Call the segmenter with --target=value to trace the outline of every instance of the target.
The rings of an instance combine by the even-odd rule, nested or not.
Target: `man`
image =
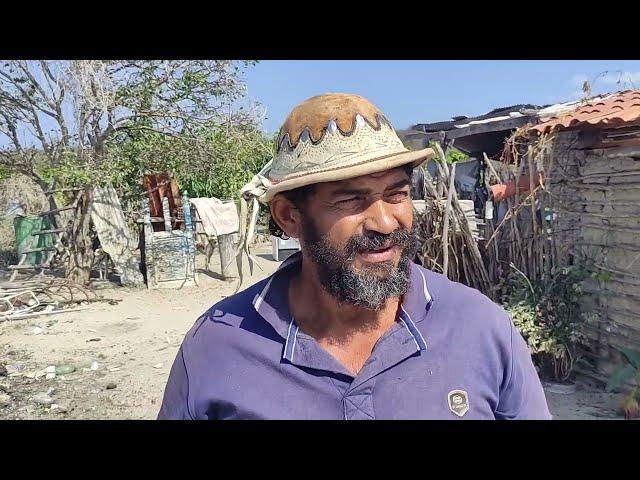
[[[282,127],[274,159],[243,190],[244,199],[269,203],[272,233],[299,238],[302,251],[286,260],[275,274],[238,294],[220,301],[200,318],[186,336],[171,371],[159,419],[550,419],[545,397],[527,347],[505,311],[478,292],[411,263],[417,247],[410,189],[411,171],[433,155],[433,150],[407,151],[383,114],[367,100],[356,95],[328,94],[311,98],[294,109]]]

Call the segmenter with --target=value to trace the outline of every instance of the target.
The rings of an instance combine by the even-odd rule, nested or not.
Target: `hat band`
[[[285,181],[302,177],[309,175],[347,168],[407,152],[407,148],[390,148],[385,146],[384,148],[373,149],[363,152],[346,151],[335,155],[318,165],[308,166],[311,168],[296,169],[285,175],[280,175],[272,169],[267,172],[267,176],[270,182],[275,185]]]

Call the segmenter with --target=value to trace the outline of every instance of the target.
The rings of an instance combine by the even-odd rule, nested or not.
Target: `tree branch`
[[[8,128],[9,133],[7,136],[11,139],[15,149],[19,152],[22,152],[22,147],[19,140],[16,127],[15,122],[8,118],[4,112],[0,109],[0,115],[5,119],[7,130]]]
[[[29,69],[29,65],[27,61],[19,61],[18,65],[25,74],[30,81],[32,86],[38,91],[47,105],[53,110],[55,110],[55,102],[47,94],[38,81],[34,77]]]
[[[69,132],[62,110],[65,94],[65,89],[63,84],[54,76],[49,67],[49,63],[46,61],[40,61],[40,65],[49,86],[52,92],[53,100],[54,98],[53,108],[56,114],[56,119],[60,127],[62,136],[62,142],[65,148],[68,148],[69,144]],[[58,89],[59,94],[57,96],[55,92],[52,81]]]
[[[37,106],[34,99],[32,99],[29,95],[18,83],[13,77],[0,70],[0,76],[6,79],[12,87],[18,90],[22,95],[26,102],[26,104],[20,104],[20,102],[16,102],[18,106],[29,112],[31,114],[31,118],[26,116],[26,112],[22,112],[25,117],[25,121],[31,124],[35,129],[35,135],[40,141],[45,151],[49,154],[50,146],[46,140],[35,108],[37,108],[45,113],[50,114],[54,119],[56,115]],[[5,91],[5,99],[10,101],[14,99],[14,97]]]

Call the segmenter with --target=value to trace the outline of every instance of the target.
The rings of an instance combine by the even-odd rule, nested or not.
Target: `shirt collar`
[[[303,253],[297,252],[282,263],[278,269],[267,281],[262,289],[253,300],[253,305],[256,310],[276,331],[285,341],[282,357],[293,362],[298,337],[301,331],[289,312],[288,303],[288,285],[293,273],[299,268]],[[425,318],[433,302],[433,298],[427,287],[426,278],[420,267],[410,262],[410,286],[403,298],[399,319],[401,324],[408,330],[416,345],[416,351],[426,350],[427,346],[424,337],[416,325]]]

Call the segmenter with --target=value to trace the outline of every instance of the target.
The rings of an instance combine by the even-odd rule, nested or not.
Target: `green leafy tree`
[[[143,174],[166,172],[172,174],[176,179],[182,191],[192,197],[214,197],[222,199],[237,199],[242,186],[252,178],[273,155],[274,141],[256,128],[232,126],[210,125],[201,128],[189,135],[179,135],[171,138],[155,132],[135,131],[130,134],[115,137],[109,147],[110,156],[114,159],[111,163],[115,171],[111,178],[125,202],[136,208],[142,193],[141,178]]]
[[[73,222],[68,239],[67,276],[76,283],[88,282],[93,253],[90,245],[89,228],[93,186],[122,178],[121,163],[113,161],[110,149],[112,139],[117,136],[136,138],[142,143],[129,147],[143,149],[145,141],[170,142],[172,137],[195,138],[199,129],[204,126],[231,123],[241,126],[250,124],[255,120],[243,113],[231,113],[231,106],[244,95],[241,70],[254,63],[216,60],[151,61],[147,60],[91,61],[19,61],[0,62],[0,136],[4,146],[0,151],[0,171],[22,173],[33,179],[44,191],[63,188],[79,188],[67,200],[74,208]],[[55,210],[58,199],[51,195],[50,207]],[[60,217],[54,216],[55,225],[60,227]],[[129,161],[135,161],[135,156],[129,155]],[[128,170],[131,175],[136,169],[132,167]]]

